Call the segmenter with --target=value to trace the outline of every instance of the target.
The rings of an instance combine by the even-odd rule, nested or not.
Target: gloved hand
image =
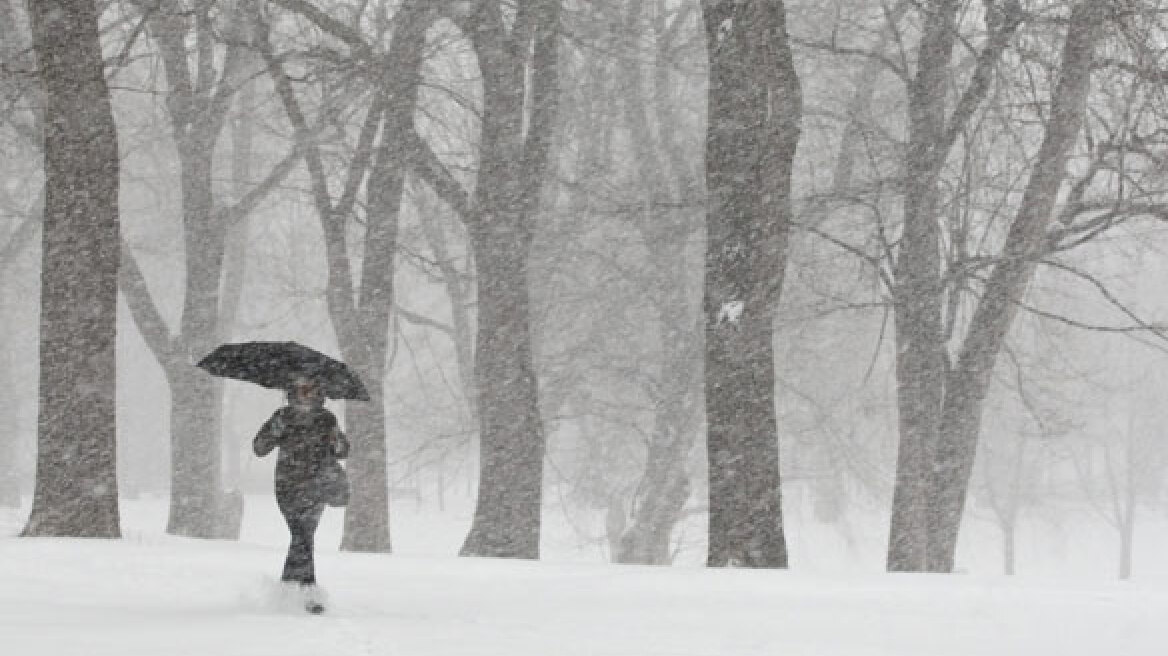
[[[274,436],[278,438],[282,438],[287,426],[284,419],[284,415],[282,412],[278,412],[273,418],[271,424],[271,430]]]

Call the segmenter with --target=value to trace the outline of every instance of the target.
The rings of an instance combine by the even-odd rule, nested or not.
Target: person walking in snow
[[[322,612],[324,607],[311,596],[316,583],[314,563],[314,535],[325,505],[344,506],[348,499],[348,482],[338,460],[348,457],[350,443],[340,429],[335,415],[324,407],[324,395],[319,384],[311,379],[298,378],[287,391],[288,404],[280,408],[268,419],[254,438],[253,449],[256,456],[263,457],[279,446],[279,451],[275,474],[275,492],[278,506],[290,530],[290,543],[281,578],[283,582],[297,583],[308,597],[307,607],[310,612]]]

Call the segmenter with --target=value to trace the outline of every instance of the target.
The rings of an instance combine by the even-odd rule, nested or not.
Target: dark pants
[[[278,505],[290,530],[291,540],[282,575],[281,580],[298,582],[305,586],[315,584],[314,557],[314,535],[325,505],[317,499],[315,495],[296,490],[283,490],[277,492]]]

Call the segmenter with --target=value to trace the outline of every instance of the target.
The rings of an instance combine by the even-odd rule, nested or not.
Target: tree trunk
[[[686,245],[698,226],[688,211],[674,207],[685,202],[684,196],[693,186],[685,173],[680,148],[665,135],[681,130],[669,99],[671,88],[665,58],[671,45],[658,30],[653,95],[648,94],[639,63],[624,63],[620,87],[624,94],[624,109],[646,209],[637,222],[649,255],[648,260],[661,349],[659,387],[656,391],[654,427],[648,448],[645,471],[632,504],[632,520],[612,552],[615,562],[663,565],[671,563],[671,536],[690,494],[688,459],[694,443],[694,387],[700,370],[701,328],[688,292]],[[644,39],[642,0],[632,0],[628,8],[626,45],[634,52]],[[657,138],[652,128],[654,114],[657,119]]]
[[[355,407],[359,402],[347,404],[346,419],[353,445],[349,463],[353,488],[346,514],[342,548],[357,551],[386,552],[390,550],[385,421],[382,390],[393,294],[393,276],[399,217],[409,148],[414,145],[414,114],[426,31],[435,18],[433,4],[414,0],[403,3],[394,17],[396,24],[390,50],[385,57],[382,69],[387,73],[380,83],[358,140],[357,155],[348,170],[342,197],[336,203],[332,200],[320,150],[316,146],[292,84],[272,48],[267,24],[257,23],[256,41],[306,157],[318,216],[324,233],[328,271],[326,294],[329,315],[345,360],[357,370],[371,395],[371,407]],[[368,209],[358,285],[353,282],[353,265],[346,237],[357,194],[367,170],[370,174],[365,186]]]
[[[391,552],[388,487],[386,429],[383,389],[390,314],[394,295],[394,268],[405,174],[404,169],[405,155],[396,150],[413,127],[412,115],[416,99],[416,76],[418,69],[416,64],[402,79],[409,91],[406,95],[393,88],[382,91],[395,96],[387,105],[384,131],[367,184],[368,206],[358,305],[348,316],[338,316],[336,303],[330,306],[346,358],[357,370],[371,396],[368,403],[352,401],[346,403],[346,425],[353,447],[347,464],[353,486],[350,502],[346,509],[341,547],[347,551]],[[411,35],[417,40],[414,49],[420,53],[425,30],[416,30]],[[394,41],[400,44],[412,37],[397,32]]]
[[[389,330],[389,321],[394,295],[394,273],[401,207],[412,135],[427,30],[434,18],[433,9],[424,2],[405,2],[398,12],[392,45],[386,56],[388,75],[382,82],[379,94],[384,117],[383,134],[375,152],[365,194],[369,206],[357,306],[350,319],[338,315],[339,303],[331,303],[330,309],[347,358],[357,367],[371,395],[370,404],[347,403],[346,416],[355,445],[348,463],[355,483],[350,503],[346,510],[342,548],[350,551],[387,552],[391,551],[385,415],[383,389]],[[347,272],[329,273],[332,282]],[[352,323],[347,330],[340,324]]]
[[[1016,524],[1012,521],[1001,525],[1003,545],[1003,563],[1005,575],[1010,576],[1014,575],[1016,570]]]
[[[20,508],[22,499],[17,459],[20,439],[19,428],[19,419],[16,412],[10,411],[0,416],[0,508]],[[13,409],[17,407],[14,391],[20,388],[13,376],[13,348],[14,340],[10,330],[0,328],[0,338],[7,346],[0,350],[0,407]],[[0,254],[0,275],[11,281],[5,274],[25,242],[31,242],[31,228],[40,227],[43,208],[37,207],[37,214],[25,218],[10,237],[8,243]],[[0,287],[0,316],[5,327],[15,325],[11,319],[13,308],[13,292],[8,285]],[[0,0],[0,22],[6,18],[4,0]],[[4,28],[0,28],[0,39],[5,37]],[[12,21],[12,15],[8,14],[7,18]],[[7,54],[0,48],[0,54]]]
[[[694,422],[695,382],[700,374],[701,330],[686,298],[684,240],[689,233],[678,231],[681,240],[660,233],[657,239],[650,242],[651,260],[663,286],[656,304],[659,309],[659,342],[662,348],[659,398],[655,409],[654,428],[646,460],[646,469],[633,506],[632,522],[621,539],[614,560],[623,563],[664,565],[671,562],[671,536],[690,494],[688,462],[695,438]]]
[[[151,6],[143,3],[140,7],[166,73],[167,111],[180,170],[185,280],[182,313],[177,337],[162,349],[157,335],[147,340],[166,375],[171,392],[171,500],[167,532],[188,537],[212,538],[222,533],[216,521],[221,509],[221,461],[222,385],[193,365],[216,345],[220,333],[219,310],[228,213],[215,211],[212,174],[215,145],[224,125],[241,59],[242,48],[237,44],[229,45],[219,72],[215,67],[215,49],[210,4],[199,4],[190,12],[176,6]],[[243,14],[236,11],[232,21],[242,21]],[[196,61],[193,74],[190,60],[192,50]]]
[[[341,548],[347,551],[390,553],[391,549],[389,518],[389,488],[386,465],[387,460],[383,385],[380,377],[362,376],[370,395],[370,402],[347,402],[345,413],[345,428],[352,445],[351,454],[345,465],[352,485],[350,505],[346,508]]]
[[[186,253],[186,279],[180,338],[183,350],[165,364],[171,395],[171,500],[167,533],[189,537],[211,538],[217,536],[217,519],[221,504],[221,435],[223,383],[193,366],[196,361],[215,347],[219,333],[219,303],[226,230],[213,221],[211,168],[213,145],[208,144],[179,146],[182,175],[184,242]]]
[[[1125,508],[1124,516],[1120,524],[1120,543],[1119,576],[1120,580],[1130,580],[1132,571],[1132,556],[1134,541],[1134,533],[1136,509],[1134,499],[1129,499],[1130,503]]]
[[[947,388],[949,364],[943,313],[946,292],[940,255],[941,249],[939,176],[952,147],[988,93],[994,69],[1022,20],[1021,5],[1011,1],[986,7],[987,40],[975,61],[975,68],[950,115],[946,115],[951,59],[958,36],[958,3],[953,0],[934,0],[923,7],[923,31],[918,49],[917,70],[909,85],[908,112],[909,141],[904,166],[903,228],[894,267],[894,311],[897,339],[897,387],[900,436],[887,561],[889,571],[928,571],[937,536],[931,531],[937,517],[929,482],[934,470]]]
[[[538,559],[541,521],[542,477],[545,446],[542,422],[539,412],[537,383],[533,365],[530,331],[530,298],[527,273],[530,239],[516,241],[516,229],[494,223],[488,228],[473,233],[477,271],[478,313],[474,371],[479,390],[480,438],[480,471],[479,488],[473,524],[461,550],[461,555]]]
[[[219,506],[220,457],[218,440],[219,414],[216,409],[221,401],[222,383],[186,363],[174,363],[165,369],[171,393],[170,433],[171,437],[171,487],[167,532],[178,536],[208,538],[215,537]]]
[[[1102,0],[1087,0],[1076,5],[1072,11],[1062,54],[1060,73],[1052,98],[1051,112],[1028,184],[999,259],[989,277],[972,318],[956,365],[948,379],[935,462],[929,472],[930,496],[934,505],[929,514],[929,571],[950,572],[953,567],[958,535],[975,458],[983,406],[997,357],[1045,247],[1045,235],[1065,172],[1066,157],[1078,138],[1086,108],[1094,51],[1104,23],[1106,3]]]
[[[774,393],[773,314],[781,291],[791,214],[790,197],[791,169],[800,131],[801,103],[799,83],[788,46],[783,2],[775,0],[736,2],[706,0],[702,5],[706,31],[710,73],[706,163],[708,197],[706,271],[703,305],[705,320],[705,383],[709,477],[709,566],[787,567],[787,551],[782,519],[778,441]]]
[[[250,220],[247,214],[227,226],[221,304],[218,320],[217,336],[220,341],[234,341],[247,271],[247,247],[250,242]],[[232,412],[232,400],[224,395],[221,416],[227,419],[220,424],[220,437],[224,459],[222,473],[224,493],[215,536],[222,539],[238,540],[241,531],[243,518],[243,497],[240,488],[240,470],[244,435],[233,429],[223,430],[223,425],[229,423]],[[256,92],[254,81],[249,78],[238,91],[237,112],[231,123],[231,154],[232,202],[238,206],[245,202],[252,177],[253,119],[248,113],[254,105]],[[252,71],[255,67],[255,56],[249,54],[247,70]]]
[[[0,508],[18,509],[21,504],[20,480],[17,465],[18,435],[18,420],[15,412],[10,411],[18,406],[12,398],[12,391],[18,388],[12,376],[12,354],[11,347],[0,348],[0,403],[9,410],[0,417]],[[0,290],[0,312],[8,313],[11,303],[7,290]],[[12,344],[12,339],[5,339],[5,344]],[[10,337],[5,333],[4,338]]]
[[[118,206],[119,166],[117,135],[104,73],[95,3],[85,0],[28,3],[34,45],[45,95],[44,165],[47,191],[44,213],[40,334],[40,392],[36,483],[32,509],[23,536],[98,537],[114,538],[120,535],[116,465],[116,302],[120,243]]]
[[[924,30],[918,50],[917,71],[909,90],[909,141],[905,165],[904,225],[895,265],[894,311],[897,348],[896,369],[899,429],[900,435],[887,560],[888,571],[922,571],[926,568],[928,548],[927,516],[929,507],[928,473],[940,420],[946,362],[942,331],[942,296],[937,181],[948,150],[938,153],[946,122],[945,109],[950,59],[957,34],[956,18],[957,4],[954,0],[935,0],[925,5]]]
[[[559,0],[544,0],[521,5],[514,24],[528,31],[508,33],[500,6],[492,1],[474,19],[478,24],[465,30],[473,42],[484,84],[479,175],[475,190],[476,216],[466,217],[477,271],[477,322],[474,372],[478,393],[480,457],[479,490],[473,524],[460,551],[460,555],[538,559],[541,524],[543,465],[546,445],[533,358],[528,271],[535,220],[546,173],[550,135],[558,97],[558,60]]]

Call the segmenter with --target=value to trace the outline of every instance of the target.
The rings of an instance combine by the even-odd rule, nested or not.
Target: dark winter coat
[[[338,467],[335,460],[346,458],[351,445],[340,429],[336,417],[324,407],[304,408],[285,406],[275,412],[254,437],[253,450],[257,456],[264,457],[278,446],[279,452],[275,475],[275,489],[278,497],[296,496],[307,501],[324,503],[326,494],[321,476],[331,468]]]

